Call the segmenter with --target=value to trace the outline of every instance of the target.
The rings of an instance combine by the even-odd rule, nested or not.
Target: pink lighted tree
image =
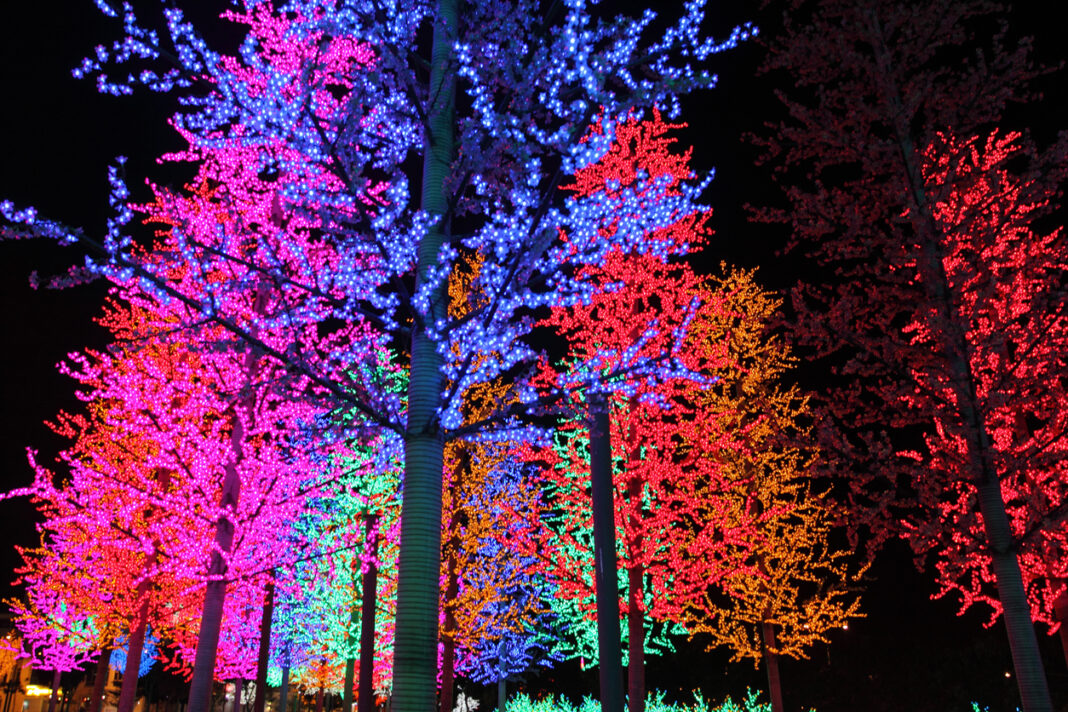
[[[58,488],[50,471],[38,466],[34,485],[26,491],[42,501],[54,545],[63,547],[67,569],[80,579],[88,608],[132,631],[131,641],[139,642],[147,622],[172,645],[171,666],[190,667],[198,649],[214,648],[220,634],[224,652],[208,671],[229,678],[252,678],[259,631],[258,618],[247,611],[261,609],[265,563],[282,564],[299,554],[278,538],[316,489],[316,477],[329,478],[329,470],[312,463],[312,449],[298,441],[301,426],[316,415],[305,403],[282,401],[270,391],[271,375],[265,370],[249,373],[248,357],[210,348],[211,330],[196,332],[207,348],[194,349],[185,340],[190,334],[167,331],[177,320],[136,290],[118,291],[102,321],[117,340],[110,353],[89,352],[71,357],[76,365],[67,371],[80,381],[90,416],[61,415],[59,430],[75,442],[62,456],[72,475]],[[211,591],[217,593],[217,632],[202,635],[204,605],[211,605]],[[219,501],[226,487],[242,492],[244,500]],[[55,570],[51,585],[63,588],[72,579]],[[229,541],[217,537],[220,522],[231,528]],[[221,597],[228,585],[234,600],[226,605]],[[224,605],[230,612],[222,626]],[[210,551],[214,565],[203,560]]]

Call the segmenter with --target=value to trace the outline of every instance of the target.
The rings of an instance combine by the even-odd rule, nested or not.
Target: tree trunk
[[[613,487],[610,432],[609,406],[605,395],[596,394],[590,398],[591,419],[590,430],[590,458],[594,536],[594,553],[601,707],[603,712],[623,712],[622,672],[615,526],[614,521]]]
[[[266,586],[264,607],[261,622],[257,670],[255,682],[255,692],[253,712],[264,712],[266,703],[267,689],[267,676],[269,657],[271,627],[273,615],[273,608],[275,589],[275,583],[273,576],[268,581]]]
[[[640,478],[631,476],[628,483],[628,504],[631,521],[628,554],[629,561],[628,574],[628,712],[645,712],[644,631],[643,578],[644,570],[640,562],[643,539],[641,535],[640,508],[641,507],[643,484]]]
[[[316,698],[316,712],[324,712],[324,691],[321,686],[318,690]]]
[[[453,607],[458,593],[458,578],[456,570],[456,561],[454,551],[449,551],[448,576],[445,595],[445,603],[446,607],[444,625],[442,631],[442,680],[439,704],[440,712],[452,712],[455,680],[455,637],[457,624],[455,618]]]
[[[49,702],[48,712],[56,712],[56,707],[57,697],[60,685],[61,671],[57,669],[54,671]]]
[[[138,593],[141,603],[127,641],[127,655],[119,697],[117,712],[132,712],[136,699],[136,692],[138,683],[140,662],[146,633],[149,604],[149,583],[147,579],[138,584]]]
[[[761,625],[762,649],[768,679],[769,693],[771,704],[771,712],[784,712],[779,664],[779,655],[772,650],[776,647],[774,623],[764,620]]]
[[[360,668],[357,712],[374,712],[374,681],[375,623],[377,599],[377,583],[378,515],[368,514],[366,520],[366,538],[369,551],[368,567],[363,577],[360,656]]]
[[[506,712],[507,702],[507,669],[504,640],[498,644],[498,655],[497,708],[497,712]]]
[[[95,674],[91,700],[87,712],[101,712],[104,692],[109,672],[109,666],[112,650],[110,647],[102,651],[98,660]]]
[[[980,510],[982,514],[1000,601],[1003,607],[1003,614],[1024,712],[1053,712],[1052,703],[1026,594],[1011,532],[999,481],[995,478],[979,485],[978,489]]]
[[[355,683],[356,658],[355,653],[350,651],[349,656],[346,661],[342,694],[342,703],[341,707],[343,712],[352,712],[353,690]],[[358,621],[358,615],[354,605],[350,615],[353,625]],[[351,646],[352,640],[347,644]]]
[[[408,400],[408,420],[405,435],[405,470],[398,574],[393,675],[393,705],[396,712],[427,712],[436,708],[436,684],[441,528],[443,441],[438,412],[444,380],[436,337],[428,330],[446,318],[446,288],[443,282],[430,295],[425,314],[417,315],[413,325]],[[458,17],[458,0],[438,0],[438,21],[434,25],[430,67],[428,120],[424,143],[421,208],[430,215],[442,217],[448,212],[445,182],[454,153],[455,79],[451,58]],[[450,227],[439,220],[421,240],[417,249],[416,286],[417,293],[437,266],[439,253]]]
[[[289,678],[290,669],[288,665],[284,665],[282,668],[282,678],[281,682],[278,712],[288,712],[287,704],[288,702]]]
[[[233,712],[242,712],[243,679],[239,678],[234,680],[235,688],[233,707]]]

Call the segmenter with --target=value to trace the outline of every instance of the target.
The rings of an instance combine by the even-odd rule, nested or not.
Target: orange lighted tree
[[[729,479],[743,486],[731,492],[740,499],[732,511],[741,512],[757,536],[742,554],[753,566],[729,571],[719,586],[685,602],[678,619],[691,634],[704,633],[716,644],[731,648],[733,660],[751,659],[766,664],[773,712],[784,710],[778,667],[778,656],[807,657],[807,649],[818,643],[828,643],[827,632],[845,626],[850,617],[858,616],[859,598],[854,585],[865,569],[850,565],[849,551],[831,544],[835,513],[823,495],[813,491],[808,469],[815,455],[807,445],[810,430],[807,400],[795,387],[780,383],[795,360],[782,339],[766,331],[781,302],[756,284],[753,271],[733,269],[709,280],[708,291],[722,296],[723,308],[693,324],[690,337],[696,349],[708,344],[728,344],[729,354],[714,383],[695,397],[703,410],[719,414],[719,423],[736,446],[719,450],[716,456]]]

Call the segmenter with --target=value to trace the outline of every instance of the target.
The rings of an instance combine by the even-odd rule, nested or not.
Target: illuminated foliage
[[[721,307],[715,297],[703,293],[698,280],[684,263],[668,260],[665,255],[611,253],[600,267],[588,269],[585,277],[602,288],[587,303],[555,309],[543,323],[568,340],[569,353],[558,372],[543,374],[556,383],[582,383],[592,367],[618,376],[618,388],[609,396],[620,591],[625,619],[631,710],[639,712],[644,698],[644,654],[672,650],[669,634],[682,632],[675,622],[681,601],[698,596],[740,562],[748,531],[724,493],[731,487],[711,453],[729,446],[714,412],[697,407],[693,395],[722,364],[727,352],[723,344],[702,343],[699,348],[679,348],[694,320],[707,319]],[[544,474],[550,510],[551,547],[539,547],[559,591],[553,600],[570,633],[568,655],[597,658],[592,551],[588,440],[585,423],[573,420],[557,431],[555,451],[538,456],[548,462]],[[663,183],[669,193],[690,175],[687,155],[672,152],[671,126],[657,115],[650,121],[629,121],[617,129],[618,143],[603,159],[578,173],[572,189],[581,194],[626,190],[645,174]],[[707,215],[695,213],[657,231],[655,240],[694,248],[703,244]],[[674,358],[681,367],[670,376],[652,380],[630,371],[632,364]],[[692,529],[702,532],[680,547],[682,532]],[[656,327],[650,327],[645,316],[656,312]],[[581,414],[586,404],[576,403]]]
[[[850,563],[852,551],[834,544],[836,511],[825,495],[817,492],[810,476],[812,459],[817,456],[811,445],[811,416],[805,395],[781,382],[796,361],[781,337],[767,332],[781,302],[757,285],[752,271],[723,269],[725,273],[707,281],[708,292],[722,298],[722,307],[709,318],[694,320],[688,337],[691,344],[727,344],[728,354],[714,381],[694,396],[698,408],[718,414],[718,424],[735,443],[714,453],[728,479],[741,485],[730,492],[739,500],[731,510],[744,516],[755,535],[738,555],[751,566],[731,571],[704,596],[685,600],[676,619],[692,634],[705,633],[714,645],[728,646],[733,659],[767,663],[773,710],[784,710],[778,675],[778,656],[805,657],[813,644],[830,642],[826,635],[860,613],[856,585],[864,569]]]
[[[282,666],[290,667],[290,682],[335,693],[342,690],[346,660],[359,657],[360,621],[352,612],[360,610],[364,594],[360,575],[370,564],[377,568],[375,643],[373,689],[388,690],[391,682],[393,622],[395,611],[396,561],[400,504],[397,494],[399,468],[395,461],[389,469],[375,462],[374,445],[353,447],[341,457],[340,476],[318,496],[309,500],[307,510],[293,524],[288,539],[303,555],[293,565],[279,570],[279,587],[274,614],[270,682],[279,684]],[[377,539],[375,559],[368,558],[367,514],[375,514],[371,535]]]
[[[943,136],[925,152],[924,174],[938,200],[932,211],[942,233],[953,236],[942,259],[949,289],[953,292],[960,320],[969,325],[965,333],[978,404],[989,438],[989,458],[998,478],[1022,572],[1032,618],[1057,628],[1054,601],[1064,591],[1068,570],[1063,557],[1068,550],[1068,464],[1065,440],[1068,418],[1061,406],[1068,392],[1062,348],[1068,344],[1068,322],[1063,305],[1050,302],[1059,275],[1067,269],[1063,227],[1044,234],[1032,226],[1033,215],[1042,211],[1048,199],[1009,171],[1007,164],[1028,151],[1018,134],[995,134],[963,141]],[[909,406],[934,414],[934,429],[924,434],[923,447],[900,452],[928,474],[920,480],[921,502],[929,518],[907,517],[904,532],[918,554],[933,554],[941,594],[959,593],[962,611],[977,602],[991,606],[993,619],[1001,612],[990,555],[986,548],[981,512],[975,507],[975,489],[966,484],[970,455],[950,410],[957,397],[946,378],[934,370],[913,367],[912,378],[929,382],[929,386],[903,398]],[[915,316],[903,329],[912,346],[929,349],[938,342],[931,330],[937,315],[929,313]],[[959,534],[947,540],[944,530],[957,529]]]
[[[555,618],[548,610],[549,583],[540,573],[536,558],[524,554],[522,543],[535,536],[539,528],[540,494],[518,457],[515,446],[500,442],[471,440],[446,444],[443,489],[443,531],[441,623],[441,709],[452,710],[452,684],[456,671],[481,683],[499,682],[524,673],[538,665],[549,666],[555,658],[552,630]],[[488,297],[478,291],[477,279],[484,260],[476,254],[460,260],[448,283],[450,318],[461,319],[483,306]],[[514,385],[502,378],[492,382],[470,386],[463,400],[466,421],[477,422],[489,416],[502,404],[516,401]],[[479,368],[476,354],[472,366]]]
[[[97,76],[100,90],[123,95],[138,86],[180,94],[183,109],[172,119],[199,157],[227,146],[240,148],[241,161],[224,165],[275,177],[270,218],[251,230],[216,229],[208,220],[175,219],[171,248],[140,255],[127,231],[129,193],[115,171],[112,199],[118,210],[105,238],[94,243],[109,255],[87,269],[192,306],[184,321],[210,321],[302,382],[281,379],[277,389],[360,412],[364,427],[402,434],[405,450],[404,497],[398,579],[395,710],[409,712],[432,707],[441,535],[441,488],[444,440],[495,429],[512,433],[559,394],[541,394],[520,377],[516,398],[479,423],[464,423],[463,401],[472,386],[530,371],[539,356],[528,340],[531,308],[579,304],[595,291],[581,268],[600,265],[611,252],[669,256],[687,249],[658,232],[696,213],[703,182],[688,179],[668,186],[642,175],[629,187],[568,196],[558,190],[564,181],[600,158],[614,143],[616,126],[655,107],[677,115],[680,95],[716,83],[706,68],[709,58],[750,36],[749,28],[737,28],[720,43],[701,31],[705,9],[696,2],[654,34],[652,16],[595,21],[582,1],[543,16],[538,2],[407,2],[382,9],[366,0],[297,0],[278,10],[269,2],[251,2],[229,16],[248,30],[238,55],[222,56],[213,51],[176,5],[164,9],[165,28],[150,30],[124,5],[124,39],[86,59],[77,74]],[[469,318],[449,320],[445,287],[462,248],[483,256],[477,289],[489,299]],[[406,409],[369,377],[368,344],[397,346],[410,366]],[[95,241],[4,203],[5,235]],[[651,378],[671,365],[646,361],[625,364]],[[307,221],[309,240],[289,240],[293,221]],[[191,697],[196,712],[207,697],[204,676]],[[205,184],[226,202],[229,175],[220,186]],[[248,310],[252,293],[264,295],[263,310]],[[601,367],[584,369],[590,378],[603,381]],[[224,209],[235,220],[243,198]],[[418,200],[408,192],[410,184],[422,187]],[[99,2],[102,12],[119,16],[109,4]]]
[[[235,531],[232,547],[214,554],[225,558],[231,596],[221,634],[223,644],[216,674],[225,678],[251,678],[259,630],[254,612],[262,607],[264,562],[295,556],[277,537],[315,489],[308,452],[295,444],[302,424],[314,415],[304,404],[279,401],[267,388],[249,383],[246,357],[208,349],[195,349],[168,328],[178,322],[134,290],[116,294],[103,321],[117,340],[111,352],[71,355],[75,365],[66,370],[81,382],[88,415],[61,415],[57,430],[74,441],[61,456],[71,475],[57,487],[52,472],[39,466],[35,482],[26,492],[38,499],[46,518],[47,546],[58,553],[49,569],[40,571],[36,582],[75,597],[108,631],[98,644],[105,645],[136,627],[134,621],[147,621],[169,644],[162,654],[171,666],[188,670],[198,643],[205,587],[220,574],[209,570],[207,559],[219,520],[228,521]],[[219,493],[229,472],[239,479],[244,502],[221,503]],[[236,421],[234,402],[260,390],[242,423]],[[212,339],[211,331],[201,331],[204,342]],[[264,369],[256,375],[270,381]]]
[[[523,544],[537,534],[540,510],[539,492],[528,467],[502,445],[481,445],[468,458],[460,513],[457,550],[446,560],[455,561],[458,593],[450,605],[456,623],[457,671],[484,685],[524,674],[538,666],[549,666],[560,657],[555,654],[557,627],[549,602],[556,589],[540,570],[537,558],[523,551]]]
[[[1038,229],[1068,165],[1064,143],[1042,152],[1025,137],[988,139],[992,127],[1004,124],[1007,104],[1033,99],[1032,80],[1042,71],[1031,63],[1028,42],[1009,45],[1006,32],[989,30],[1003,20],[1002,8],[990,2],[903,2],[816,0],[801,3],[785,17],[786,31],[774,40],[767,67],[789,73],[791,90],[782,94],[790,116],[759,137],[786,197],[786,206],[760,215],[791,226],[795,259],[810,259],[814,278],[794,289],[791,306],[797,315],[794,333],[806,355],[829,371],[828,385],[817,397],[820,444],[830,470],[847,473],[856,536],[875,544],[904,532],[932,561],[944,586],[991,600],[989,585],[996,586],[1025,712],[1052,709],[1017,551],[1024,532],[1012,523],[1036,522],[1059,495],[1012,483],[1018,473],[1047,472],[1046,446],[1061,436],[1059,423],[1037,393],[1063,393],[1064,309],[1060,293],[1064,268],[1063,232]],[[960,556],[966,550],[989,552],[988,570],[979,556]],[[972,584],[989,575],[981,595]],[[986,569],[976,580],[964,572]]]

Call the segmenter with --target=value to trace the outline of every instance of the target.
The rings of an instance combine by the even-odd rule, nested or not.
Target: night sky
[[[0,198],[37,207],[43,215],[101,234],[107,214],[106,166],[118,155],[129,155],[128,174],[137,199],[146,175],[162,183],[181,184],[182,172],[154,165],[152,157],[181,144],[164,122],[174,106],[165,96],[112,97],[98,96],[91,82],[74,80],[69,72],[95,44],[114,40],[118,31],[86,0],[6,2],[0,12]],[[970,699],[990,706],[991,712],[1014,709],[1008,647],[999,624],[984,630],[985,614],[977,612],[958,618],[953,601],[929,601],[935,585],[914,569],[906,550],[892,548],[874,564],[862,608],[869,616],[834,634],[832,646],[815,648],[811,662],[784,661],[783,679],[788,709],[920,711],[967,711]],[[41,423],[62,408],[77,408],[73,381],[57,373],[54,366],[68,351],[105,345],[103,330],[90,323],[99,310],[106,287],[99,284],[59,292],[30,289],[27,278],[33,269],[51,275],[82,259],[77,249],[41,243],[0,244],[0,331],[2,335],[0,491],[28,484],[32,478],[24,448],[39,448],[46,463],[63,444]],[[785,237],[777,230],[747,224],[743,203],[762,201],[772,187],[740,135],[777,116],[771,80],[753,76],[762,52],[755,44],[722,56],[716,67],[721,87],[689,102],[683,118],[692,125],[683,140],[695,144],[694,164],[700,171],[716,166],[717,178],[707,198],[714,206],[717,235],[703,258],[709,267],[722,260],[761,268],[760,279],[768,288],[785,289],[795,278],[789,261],[775,254]],[[701,643],[684,644],[678,657],[648,660],[647,685],[674,693],[700,686],[713,699],[742,694],[748,685],[763,687],[764,678],[747,663],[728,665],[725,653],[705,654]],[[13,546],[36,544],[33,508],[24,500],[0,502],[0,593],[8,596],[18,558]],[[1013,35],[1035,35],[1038,59],[1054,65],[1068,56],[1053,2],[1013,11]],[[1045,84],[1049,96],[1041,111],[1018,114],[1017,121],[1033,126],[1040,140],[1068,123],[1063,73]],[[1068,706],[1068,670],[1058,642],[1040,633],[1054,703]],[[553,674],[550,686],[576,693],[593,694],[596,676],[570,665]],[[742,19],[754,19],[769,33],[775,24],[751,3],[733,2],[720,21],[725,28]],[[234,41],[220,30],[217,39]]]

